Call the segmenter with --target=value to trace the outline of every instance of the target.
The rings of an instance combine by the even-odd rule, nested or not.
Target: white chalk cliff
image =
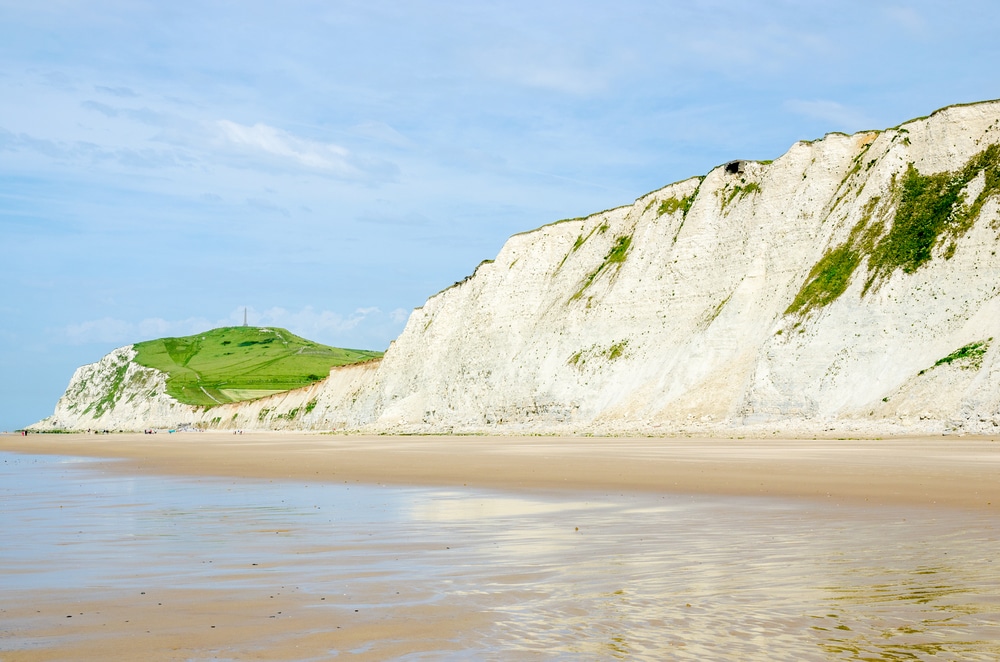
[[[867,434],[962,432],[993,434],[1000,431],[1000,271],[1000,101],[947,108],[892,129],[797,143],[775,162],[734,162],[643,196],[630,205],[511,236],[494,261],[482,263],[471,277],[432,297],[412,313],[404,330],[379,362],[333,369],[327,379],[309,388],[250,402],[206,408],[181,405],[164,394],[162,374],[132,364],[128,347],[78,371],[52,417],[35,425],[40,429],[175,427],[184,423],[207,428],[344,430],[403,432],[571,433],[790,432],[854,431]],[[114,394],[100,387],[115,382]]]

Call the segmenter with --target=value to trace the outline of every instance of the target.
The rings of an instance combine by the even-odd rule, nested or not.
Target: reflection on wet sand
[[[506,615],[500,625],[522,650],[564,650],[590,658],[653,659],[666,655],[674,659],[917,659],[935,650],[949,659],[996,659],[1000,653],[999,582],[986,561],[995,543],[995,532],[984,535],[980,523],[918,518],[911,512],[869,512],[803,508],[755,499],[738,503],[697,499],[685,511],[629,508],[609,515],[619,521],[590,521],[584,545],[594,554],[560,570],[558,558],[534,565],[553,574],[533,583],[537,590],[525,593],[518,605],[499,610]],[[909,564],[936,557],[955,558],[948,568],[938,568],[932,581],[924,573],[911,582],[864,584],[858,578],[882,573],[887,563],[898,572],[926,573],[927,566]],[[895,630],[883,626],[889,621],[904,625]]]
[[[130,477],[58,458],[0,454],[0,527],[11,535],[0,548],[0,655],[3,660],[83,659],[346,659],[913,660],[995,660],[1000,658],[1000,578],[992,558],[998,543],[995,517],[985,511],[827,505],[787,499],[552,491],[528,493],[203,478]]]
[[[970,575],[966,559],[953,563],[904,567],[900,565],[887,566],[876,559],[865,559],[868,563],[851,562],[841,584],[825,587],[832,596],[830,613],[816,617],[818,623],[812,627],[823,634],[822,649],[833,654],[869,660],[908,660],[940,655],[947,659],[978,660],[1000,659],[1000,643],[997,639],[997,615],[1000,611],[1000,582],[991,557],[975,559],[978,570]]]

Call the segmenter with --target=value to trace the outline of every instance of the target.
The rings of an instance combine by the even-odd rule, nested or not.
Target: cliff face
[[[197,412],[182,405],[166,394],[166,375],[155,370],[134,363],[135,351],[131,345],[113,351],[96,363],[83,366],[76,370],[64,395],[59,399],[53,416],[33,426],[37,429],[141,429],[149,426],[143,422],[175,417],[181,422],[193,422]]]
[[[890,130],[800,142],[773,163],[735,162],[644,196],[631,205],[511,237],[494,261],[483,263],[470,278],[434,296],[412,314],[405,329],[380,362],[333,370],[329,379],[314,387],[250,403],[182,412],[155,395],[148,403],[116,405],[85,426],[80,423],[95,411],[67,419],[77,377],[46,424],[60,427],[111,427],[100,421],[131,420],[130,428],[191,422],[210,427],[348,429],[375,431],[643,432],[779,430],[804,433],[835,429],[868,433],[964,431],[994,433],[1000,418],[1000,284],[1000,101],[950,108]]]

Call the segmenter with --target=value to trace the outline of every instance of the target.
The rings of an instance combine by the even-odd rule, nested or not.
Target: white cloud
[[[349,163],[350,151],[336,144],[312,141],[300,138],[288,132],[260,123],[248,126],[227,120],[220,120],[215,123],[218,129],[220,139],[229,145],[289,160],[308,168],[333,171],[343,175],[357,175],[357,170]]]
[[[318,310],[309,305],[297,311],[292,311],[278,306],[259,311],[248,307],[248,322],[255,326],[271,326],[285,328],[298,335],[314,341],[334,346],[373,349],[384,347],[401,332],[409,312],[398,309],[386,315],[379,307],[361,307],[347,314],[326,310]],[[235,308],[228,320],[221,321],[214,326],[242,324],[244,308]]]
[[[327,310],[319,311],[309,305],[297,312],[293,312],[281,307],[273,307],[260,312],[251,309],[248,314],[251,323],[258,326],[276,326],[286,328],[298,334],[311,339],[324,338],[355,329],[367,319],[382,315],[378,307],[360,308],[346,315]],[[239,316],[242,317],[242,309],[239,309]]]
[[[359,155],[338,144],[310,140],[281,129],[260,122],[250,126],[227,120],[218,120],[205,125],[211,133],[210,143],[216,154],[229,153],[237,158],[241,166],[293,167],[346,180],[376,182],[393,181],[397,176],[398,168],[395,164],[377,157]],[[189,142],[193,135],[186,138]]]

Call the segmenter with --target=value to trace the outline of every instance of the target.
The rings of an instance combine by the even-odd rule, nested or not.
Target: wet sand
[[[435,606],[400,606],[390,610],[367,610],[363,613],[341,608],[334,615],[319,596],[279,590],[273,597],[253,590],[179,589],[157,586],[153,590],[112,595],[96,590],[97,596],[68,596],[62,591],[41,592],[28,603],[3,610],[4,629],[29,631],[28,643],[19,642],[19,650],[7,650],[0,638],[0,659],[11,662],[130,660],[157,661],[239,659],[266,660],[328,659],[335,650],[345,659],[384,660],[425,651],[436,653],[460,648],[452,640],[460,633],[489,623],[485,613],[470,613],[462,605],[451,609]]]
[[[223,433],[52,435],[0,436],[0,450],[124,459],[118,466],[126,472],[292,479],[406,485],[467,486],[525,490],[576,489],[805,498],[852,502],[1000,509],[1000,438],[922,437],[867,440],[503,437],[451,436],[365,436],[265,433],[235,435]]]
[[[79,585],[0,588],[0,660],[14,662],[43,660],[384,659],[466,659],[471,647],[490,659],[809,659],[909,652],[918,660],[939,651],[964,651],[965,659],[988,659],[996,653],[997,578],[991,566],[1000,506],[1000,441],[952,437],[875,440],[773,440],[504,437],[401,437],[286,434],[163,433],[155,435],[60,435],[0,436],[0,451],[122,460],[87,464],[86,472],[128,477],[186,476],[196,480],[274,481],[287,485],[421,486],[442,489],[416,524],[387,520],[347,541],[290,516],[290,525],[249,514],[250,529],[217,544],[247,546],[247,551],[215,552],[217,567],[204,572],[213,555],[191,548],[212,533],[214,510],[205,514],[208,523],[184,520],[183,529],[206,527],[194,544],[180,534],[178,557],[129,558],[121,562],[122,579]],[[647,500],[659,494],[733,498],[689,511],[674,501],[661,513]],[[601,495],[637,494],[635,506],[602,504]],[[130,544],[135,517],[132,528],[116,533],[107,550]],[[491,510],[482,489],[525,497],[499,500]],[[158,529],[147,536],[155,551],[168,535]],[[114,521],[131,511],[127,505],[108,507]],[[83,516],[94,509],[87,496],[74,505]],[[525,507],[530,519],[495,515]],[[779,498],[748,505],[740,497]],[[941,649],[941,636],[960,637]],[[58,542],[72,555],[74,540]],[[71,470],[63,481],[83,481]],[[288,542],[269,552],[271,541]]]

